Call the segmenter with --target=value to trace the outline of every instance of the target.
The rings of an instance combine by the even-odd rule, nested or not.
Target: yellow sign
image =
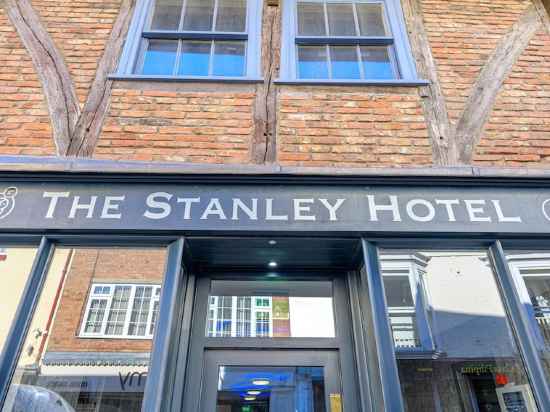
[[[330,412],[342,412],[342,403],[341,394],[330,394]]]

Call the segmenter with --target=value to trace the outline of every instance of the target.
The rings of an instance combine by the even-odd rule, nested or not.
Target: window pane
[[[511,271],[515,279],[519,295],[525,308],[530,322],[532,334],[535,336],[540,355],[548,381],[550,382],[550,358],[548,354],[550,350],[550,251],[507,251],[507,257],[510,265]]]
[[[184,13],[183,30],[196,31],[211,31],[213,24],[214,0],[186,0],[186,8]]]
[[[325,400],[324,367],[262,367],[240,366],[221,366],[219,371],[216,411],[268,412],[266,411],[283,412],[289,411],[310,412],[325,412]]]
[[[383,279],[388,307],[410,307],[414,306],[409,277],[407,276],[401,276],[389,275],[387,276],[383,276]]]
[[[137,249],[123,248],[57,248],[54,253],[36,309],[18,361],[17,367],[3,410],[4,412],[35,411],[62,412],[106,411],[131,412],[140,410],[147,376],[152,339],[138,334],[143,328],[142,322],[151,316],[149,304],[153,288],[162,283],[166,256],[166,249],[150,248]],[[109,329],[118,332],[127,328],[132,323],[137,336],[122,336],[106,335]],[[108,295],[99,297],[94,293],[100,289]]]
[[[391,61],[389,55],[388,48],[385,46],[360,46],[365,79],[393,79],[395,76]]]
[[[332,36],[355,36],[356,34],[355,22],[353,12],[353,5],[350,3],[338,4],[334,3],[332,4],[327,4],[327,8],[329,28],[329,34]]]
[[[206,336],[217,337],[334,337],[335,333],[333,309],[332,286],[331,282],[310,282],[296,281],[279,283],[256,281],[212,281],[209,302]]]
[[[327,34],[326,30],[324,9],[322,3],[313,3],[299,2],[297,6],[298,12],[298,17],[297,21],[298,25],[298,35],[303,36],[323,36]]]
[[[29,276],[36,253],[36,248],[14,247],[8,247],[4,246],[0,248],[0,314],[0,354],[2,352],[16,312],[22,293]]]
[[[332,73],[332,77],[336,79],[359,79],[360,75],[358,58],[356,46],[330,46]]]
[[[298,46],[298,77],[304,79],[326,79],[329,77],[328,70],[326,46]]]
[[[174,66],[176,58],[177,46],[177,41],[165,40],[149,40],[148,43],[147,49],[143,58],[143,64],[141,74],[148,75],[169,75],[173,74]]]
[[[383,12],[383,4],[370,3],[356,3],[359,25],[361,36],[386,36],[387,34],[384,22]]]
[[[500,411],[511,410],[498,401],[498,393],[522,396],[525,404],[531,396],[531,389],[488,256],[485,251],[443,251],[427,250],[408,252],[382,250],[380,255],[382,270],[388,270],[397,266],[412,267],[416,285],[421,285],[416,294],[416,309],[413,320],[405,310],[388,308],[397,348],[396,353],[402,391],[407,411],[458,411],[463,410]],[[406,339],[408,332],[410,340],[416,344],[398,345],[399,341]],[[526,411],[535,409],[517,408]]]
[[[156,0],[153,11],[151,23],[151,30],[178,30],[181,15],[183,0]]]
[[[182,51],[178,75],[185,75],[208,76],[209,66],[211,43],[210,41],[206,42],[196,41],[183,41],[182,46]]]
[[[244,32],[246,29],[246,0],[219,0],[215,30],[223,32]]]
[[[245,75],[245,42],[215,42],[213,69],[213,75],[217,76],[238,77]]]

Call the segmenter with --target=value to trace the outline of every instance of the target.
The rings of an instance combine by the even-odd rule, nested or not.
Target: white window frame
[[[240,81],[261,80],[261,36],[262,10],[263,0],[247,0],[246,29],[247,36],[245,51],[245,72],[244,76],[235,77],[210,75],[206,76],[153,75],[134,74],[134,68],[140,56],[140,46],[144,31],[146,32],[152,16],[155,0],[138,0],[120,60],[115,78],[172,80],[227,80]],[[230,40],[233,33],[217,32],[208,32],[209,34],[219,36],[219,40]],[[180,46],[178,48],[174,72],[177,73]],[[172,32],[165,32],[167,35]],[[199,34],[202,32],[194,32]]]
[[[378,79],[300,79],[297,74],[297,48],[295,42],[297,34],[297,3],[301,0],[283,0],[283,19],[280,82],[314,83],[381,83],[388,84],[393,83],[422,82],[418,78],[416,67],[409,41],[400,0],[303,0],[308,2],[331,3],[383,3],[385,12],[384,20],[393,40],[393,53],[390,52],[390,58],[398,75],[395,79],[382,80]]]
[[[550,345],[546,344],[536,319],[535,313],[524,278],[525,277],[550,276],[550,253],[532,253],[516,255],[512,254],[507,256],[509,264],[519,296],[527,312],[529,319],[532,332],[536,338],[536,342],[539,350],[550,353]],[[529,274],[525,275],[521,272],[526,270],[548,270],[548,275]]]
[[[381,259],[381,273],[383,277],[400,276],[408,276],[414,306],[409,308],[398,308],[388,306],[388,318],[392,314],[401,315],[405,315],[409,314],[414,315],[418,339],[420,346],[416,348],[401,346],[396,345],[395,349],[400,352],[415,351],[435,351],[436,347],[432,329],[435,325],[430,325],[428,318],[428,310],[430,307],[429,296],[424,279],[426,272],[424,271],[427,261],[421,259],[416,255],[383,255]]]
[[[79,337],[84,338],[121,339],[132,339],[136,340],[153,339],[154,331],[150,334],[153,310],[155,302],[160,302],[160,295],[155,292],[161,288],[161,284],[153,284],[113,283],[92,283],[90,289],[86,305],[86,309],[83,316],[80,329]],[[152,291],[151,302],[147,318],[146,334],[137,336],[128,334],[131,314],[134,303],[136,291],[137,287],[153,287]],[[123,328],[123,333],[119,335],[107,335],[105,332],[109,315],[111,309],[114,293],[116,287],[131,287],[130,295]],[[96,333],[86,332],[86,326],[91,306],[93,300],[107,300],[104,318],[102,320],[101,331]],[[97,294],[93,291],[98,287],[110,287],[110,294]]]

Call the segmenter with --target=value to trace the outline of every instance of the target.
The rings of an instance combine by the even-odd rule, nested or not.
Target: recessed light
[[[276,245],[277,243],[277,241],[275,240],[269,240],[269,245]]]
[[[277,262],[273,261],[270,261],[268,264],[269,267],[274,268],[278,266]]]
[[[270,380],[268,379],[258,378],[260,379],[255,379],[252,381],[253,385],[258,386],[266,386],[270,384]]]
[[[277,278],[280,276],[276,273],[269,273],[265,276],[268,278]]]
[[[256,396],[261,394],[261,391],[257,390],[251,390],[247,391],[247,394],[252,396]]]
[[[256,397],[252,396],[248,396],[244,397],[244,400],[247,401],[252,401],[256,400]]]

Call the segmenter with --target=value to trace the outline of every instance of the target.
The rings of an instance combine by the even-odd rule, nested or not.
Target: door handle
[[[330,401],[330,412],[342,412],[342,401],[341,394],[339,393],[333,393],[329,395]]]

